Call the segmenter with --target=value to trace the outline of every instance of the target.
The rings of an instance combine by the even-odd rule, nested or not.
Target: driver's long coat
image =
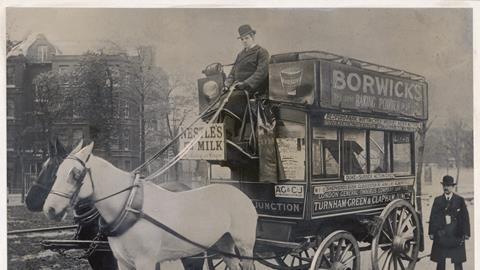
[[[448,237],[453,240],[454,239],[460,243],[464,236],[470,236],[470,227],[468,211],[465,202],[464,198],[454,193],[452,197],[449,205],[444,195],[439,196],[435,198],[432,208],[429,223],[429,235],[434,235],[434,238],[431,253],[431,260],[437,262],[446,258],[452,258],[453,263],[466,262],[466,252],[464,243],[452,248],[453,247],[443,247],[440,243],[440,237],[444,240]],[[452,224],[456,224],[452,234],[447,233],[443,236],[439,235],[439,231],[444,231],[446,228],[446,221],[445,216],[447,213],[451,216]]]

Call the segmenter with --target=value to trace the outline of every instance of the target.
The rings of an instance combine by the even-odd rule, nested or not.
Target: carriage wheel
[[[372,266],[374,270],[385,270],[389,269],[402,270],[410,270],[414,269],[419,254],[420,234],[420,221],[412,205],[408,202],[400,198],[389,203],[386,208],[382,211],[380,217],[382,221],[372,242]]]
[[[311,265],[310,270],[360,270],[360,252],[358,243],[352,234],[346,231],[339,230],[331,233],[322,241],[316,252]]]

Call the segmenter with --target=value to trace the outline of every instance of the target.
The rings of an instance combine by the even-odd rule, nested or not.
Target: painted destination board
[[[321,61],[319,70],[321,75],[320,100],[320,106],[324,108],[339,109],[348,109],[362,112],[373,113],[385,113],[397,116],[402,116],[420,119],[427,119],[428,114],[427,109],[427,84],[424,82],[416,81],[367,70],[343,64]]]
[[[398,198],[410,200],[413,194],[413,178],[405,179],[382,180],[362,182],[349,182],[329,184],[314,185],[312,193],[312,216],[319,216],[350,211],[355,211],[376,208],[385,206],[390,202]]]
[[[397,131],[414,132],[420,128],[420,123],[414,122],[404,121],[398,120],[369,117],[353,115],[340,114],[330,113],[326,113],[323,118],[323,125],[327,126],[331,126],[338,127],[336,126],[347,127],[359,128],[366,129],[375,129]]]
[[[186,146],[194,139],[200,134],[203,133],[202,137],[192,147],[188,152],[182,159],[205,160],[225,160],[225,135],[223,123],[214,123],[209,125],[204,124],[197,126],[192,127],[187,129],[184,133],[179,139],[179,152]]]
[[[252,201],[259,215],[274,216],[293,218],[302,218],[304,209],[304,200],[283,199],[267,200],[259,200],[253,199]]]
[[[277,63],[269,65],[269,98],[270,100],[294,103],[306,104],[310,105],[314,103],[315,97],[315,90],[316,86],[315,82],[316,72],[316,62],[311,60],[307,61],[302,61],[282,63]]]

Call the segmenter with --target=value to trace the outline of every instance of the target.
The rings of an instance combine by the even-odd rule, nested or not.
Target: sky
[[[7,32],[12,39],[21,39],[30,33],[43,33],[52,44],[57,44],[64,53],[69,53],[68,44],[76,44],[76,50],[85,46],[85,51],[93,41],[109,40],[125,47],[135,47],[141,45],[155,46],[157,64],[171,74],[185,74],[194,81],[202,76],[201,71],[205,66],[213,62],[232,63],[241,46],[238,40],[238,26],[248,23],[257,31],[256,39],[259,44],[273,54],[295,51],[318,50],[330,52],[423,75],[429,84],[430,119],[434,119],[434,126],[444,125],[447,121],[461,119],[473,128],[473,96],[472,13],[471,9],[434,9],[430,8],[416,9],[334,9],[305,8],[301,9],[95,9],[7,8]]]

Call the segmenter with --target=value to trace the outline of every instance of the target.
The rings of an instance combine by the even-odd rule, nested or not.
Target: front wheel
[[[420,223],[419,218],[411,204],[403,199],[398,199],[389,203],[380,215],[381,223],[378,228],[372,243],[371,257],[373,270],[386,270],[390,269],[409,270],[413,270],[417,261],[419,252],[421,232],[420,231]]]
[[[360,252],[358,243],[352,234],[346,231],[340,230],[331,233],[322,241],[313,258],[310,270],[360,270]]]

